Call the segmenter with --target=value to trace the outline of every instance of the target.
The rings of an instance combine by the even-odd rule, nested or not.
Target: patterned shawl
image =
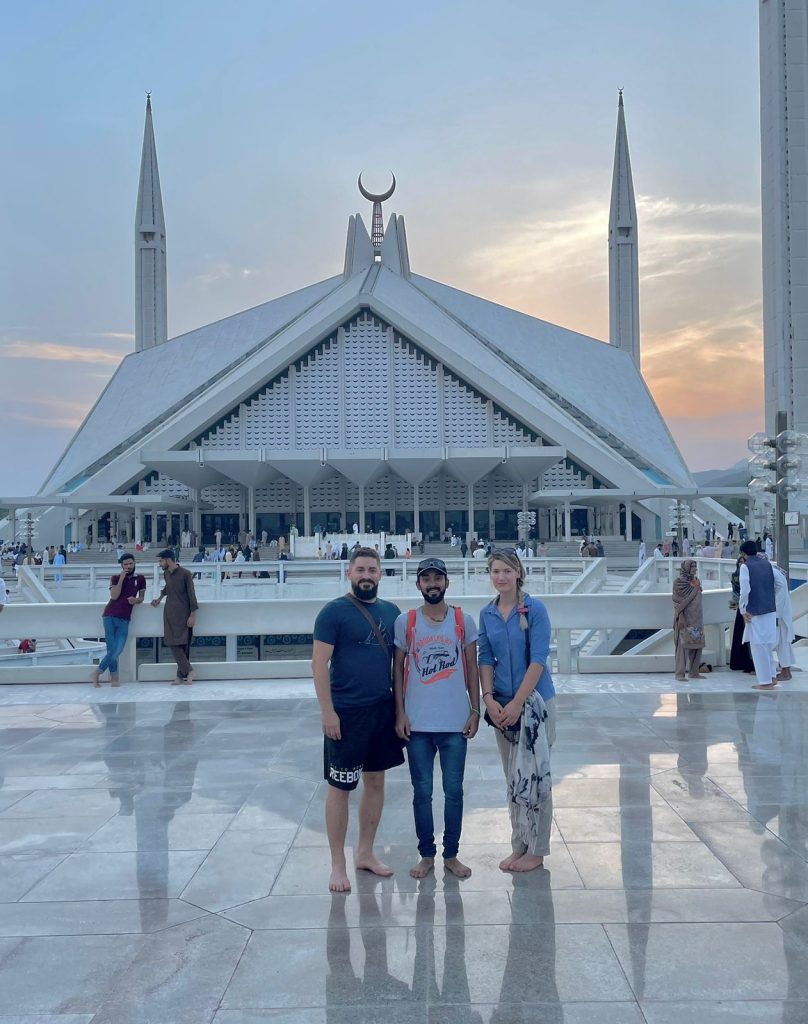
[[[542,807],[551,796],[552,786],[550,763],[550,754],[546,731],[547,712],[545,702],[535,689],[525,703],[518,738],[511,748],[508,769],[509,810],[512,827],[518,834],[521,841],[528,845],[537,836]]]

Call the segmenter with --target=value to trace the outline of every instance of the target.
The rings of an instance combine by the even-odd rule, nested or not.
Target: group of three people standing
[[[446,602],[449,579],[444,561],[427,557],[417,567],[416,584],[424,603],[407,613],[376,595],[382,574],[378,551],[364,547],[353,551],[347,574],[352,591],[326,604],[315,622],[312,667],[324,735],[324,777],[327,783],[326,826],[331,856],[330,891],[350,892],[345,852],[350,794],[362,782],[355,867],[388,878],[394,871],[375,856],[374,843],[384,804],[384,772],[403,764],[405,746],[413,790],[414,823],[420,858],[409,873],[419,879],[433,870],[437,852],[432,806],[434,761],[440,760],[444,798],[443,862],[445,869],[461,879],[471,876],[471,869],[458,859],[463,813],[463,779],[468,741],[477,734],[482,704],[487,722],[494,727],[508,786],[512,853],[499,864],[503,871],[526,872],[540,867],[549,851],[552,805],[549,752],[555,737],[555,692],[549,668],[550,623],[544,604],[524,592],[525,571],[514,549],[494,550],[486,562],[496,597],[481,610],[478,628],[471,617]]]

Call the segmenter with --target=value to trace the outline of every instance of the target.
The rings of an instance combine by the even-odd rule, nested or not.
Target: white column
[[[358,492],[359,514],[359,529],[360,533],[365,533],[365,516],[364,485],[358,485]]]
[[[248,528],[251,533],[255,539],[256,532],[255,501],[255,488],[251,486],[247,488],[248,518]]]
[[[419,493],[420,485],[416,482],[413,486],[413,510],[414,514],[413,527],[414,534],[420,536],[420,520]]]
[[[312,536],[311,512],[310,491],[310,487],[304,485],[303,490],[304,516],[304,528],[303,532],[306,537]]]
[[[139,508],[135,511],[134,528],[134,541],[135,545],[142,544],[143,536],[143,511]],[[97,519],[96,521],[96,534],[97,532]]]
[[[572,537],[571,530],[571,511],[570,502],[568,499],[564,504],[564,540],[567,542],[571,541]]]
[[[71,537],[72,541],[77,542],[79,539],[79,511],[77,508],[73,510],[71,528]]]
[[[468,505],[468,522],[466,536],[467,543],[469,543],[474,535],[474,485],[469,483],[467,487]]]

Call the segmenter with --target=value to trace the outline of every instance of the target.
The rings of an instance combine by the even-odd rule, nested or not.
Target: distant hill
[[[747,460],[741,460],[729,468],[721,470],[710,470],[692,473],[694,478],[699,486],[746,486],[750,479],[750,474]]]

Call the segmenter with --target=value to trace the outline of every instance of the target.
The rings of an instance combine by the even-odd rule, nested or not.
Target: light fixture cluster
[[[775,494],[784,499],[799,497],[808,493],[808,483],[797,475],[803,467],[803,457],[808,456],[808,434],[785,429],[772,438],[762,431],[749,437],[747,444],[754,457],[748,461],[752,476],[748,488],[751,495]]]

